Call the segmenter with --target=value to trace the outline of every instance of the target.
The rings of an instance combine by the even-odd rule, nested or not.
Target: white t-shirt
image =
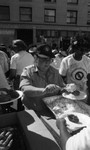
[[[21,52],[17,53],[11,57],[10,65],[10,69],[16,69],[16,75],[21,75],[22,72],[24,67],[31,65],[34,63],[34,59],[32,55],[29,53],[25,51],[19,51]]]
[[[71,136],[68,140],[66,144],[66,150],[90,150],[90,126],[89,126],[85,128],[84,128],[78,133],[73,136]]]
[[[87,78],[87,74],[90,73],[90,58],[84,55],[82,58],[82,60],[78,61],[73,58],[73,54],[72,54],[68,56],[63,59],[60,66],[59,71],[59,72],[62,76],[66,76],[67,79],[67,83],[74,83],[79,86],[80,90],[84,90],[85,91],[87,87],[86,84]]]

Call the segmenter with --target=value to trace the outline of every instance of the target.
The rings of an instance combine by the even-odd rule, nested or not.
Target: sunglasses
[[[54,59],[52,58],[44,58],[37,56],[41,62],[47,62],[52,63]]]

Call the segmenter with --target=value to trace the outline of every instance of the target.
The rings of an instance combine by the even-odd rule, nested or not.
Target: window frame
[[[44,0],[45,3],[56,3],[56,0],[52,0],[48,1],[49,0]]]
[[[88,11],[87,18],[87,24],[90,25],[90,18],[89,20],[90,16],[89,18],[90,14],[90,11]]]
[[[56,23],[56,9],[48,8],[44,8],[44,22],[47,23]],[[54,11],[55,16],[54,14],[54,16],[45,15],[45,10],[51,11],[49,10]],[[46,22],[45,17],[53,17],[54,19],[54,21],[47,21]]]
[[[32,7],[26,7],[20,6],[19,9],[19,20],[22,22],[32,22]],[[29,9],[31,12],[31,14],[26,14],[22,13],[24,14],[21,13],[21,9]],[[31,15],[31,19],[30,20],[26,19],[28,20],[25,20],[20,17],[23,15],[23,16],[27,15],[27,16]]]
[[[0,10],[1,10],[1,8],[3,8],[2,11],[4,8],[7,8],[8,11],[5,13],[5,11],[3,11],[4,13],[2,14],[4,17],[2,17],[2,19],[0,19],[0,21],[10,21],[10,6],[0,5]],[[7,16],[9,16],[5,18],[5,15]],[[5,15],[4,15],[5,14]],[[8,15],[7,14],[8,14]],[[7,19],[6,19],[7,18]]]
[[[67,0],[67,4],[78,4],[78,1],[80,0],[76,0],[76,2],[74,2],[74,0]],[[69,2],[70,1],[72,2]]]
[[[67,24],[77,24],[77,20],[78,12],[77,10],[67,10],[67,19],[71,19],[69,20],[74,19],[76,20],[74,21],[70,21],[69,23],[66,19]],[[72,14],[69,18],[68,16],[68,12],[75,13],[76,13],[76,17],[75,18]]]
[[[32,2],[32,0],[19,0],[19,2]]]

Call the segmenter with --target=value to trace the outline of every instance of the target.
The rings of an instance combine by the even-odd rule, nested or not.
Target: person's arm
[[[86,122],[86,126],[80,128],[71,135],[69,133],[67,130],[68,126],[67,128],[65,120],[66,119],[62,118],[57,119],[56,123],[57,127],[60,131],[60,141],[62,150],[74,150],[72,149],[77,150],[77,149],[84,150],[90,150],[90,129],[89,127],[90,119],[88,116],[87,120],[88,118],[88,125]],[[64,117],[65,117],[65,115],[61,116]],[[67,114],[66,115],[67,117]]]
[[[21,89],[27,97],[34,97],[38,96],[39,97],[44,95],[44,88],[41,88],[35,87],[31,85],[24,85],[26,86],[22,86]]]
[[[67,130],[65,119],[61,118],[63,119],[57,119],[56,124],[58,128],[60,131],[60,141],[62,150],[66,150],[66,143],[69,138],[70,136],[71,138],[71,136]]]
[[[42,97],[42,98],[46,96],[51,96],[56,94],[62,89],[60,87],[54,84],[50,84],[48,85],[44,88],[36,87],[32,85],[23,85],[21,88],[21,89],[27,97]]]

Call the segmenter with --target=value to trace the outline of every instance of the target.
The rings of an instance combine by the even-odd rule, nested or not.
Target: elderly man
[[[35,111],[40,111],[44,109],[44,104],[42,100],[42,98],[46,97],[47,96],[54,95],[58,94],[58,93],[61,89],[61,87],[64,87],[64,83],[61,76],[60,75],[57,69],[54,68],[50,65],[55,57],[50,46],[46,44],[41,44],[43,45],[38,46],[36,51],[35,58],[35,63],[33,65],[26,67],[23,71],[21,75],[21,78],[20,87],[24,94],[24,98],[23,101],[27,108],[37,110]]]

